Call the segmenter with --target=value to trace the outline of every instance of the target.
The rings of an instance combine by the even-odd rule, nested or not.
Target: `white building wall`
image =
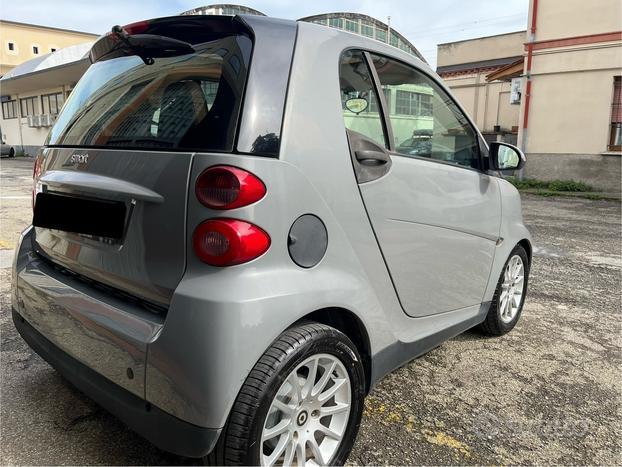
[[[17,101],[17,108],[18,118],[9,119],[5,119],[3,114],[0,114],[0,125],[4,141],[15,148],[18,155],[22,151],[27,154],[34,155],[38,148],[43,145],[47,136],[51,126],[31,127],[28,123],[28,118],[21,115],[20,99],[36,96],[37,104],[37,114],[42,115],[43,111],[41,97],[43,95],[62,92],[66,100],[67,94],[67,87],[56,87],[41,89],[34,92],[30,92],[9,96]]]

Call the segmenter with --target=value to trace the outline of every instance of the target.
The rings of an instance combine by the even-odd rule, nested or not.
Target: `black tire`
[[[334,328],[321,324],[308,322],[286,330],[279,337],[262,356],[247,378],[238,395],[216,447],[204,460],[207,465],[259,465],[262,447],[260,441],[265,419],[273,399],[286,378],[299,364],[312,355],[324,353],[338,357],[344,365],[350,378],[351,388],[351,407],[345,433],[341,444],[329,462],[330,465],[343,465],[352,449],[360,424],[365,394],[365,375],[357,349],[347,336]]]
[[[485,320],[480,324],[479,328],[483,333],[493,336],[500,336],[512,330],[520,318],[522,311],[528,288],[528,283],[530,267],[528,255],[522,246],[518,245],[511,252],[502,269],[492,301],[491,305]],[[504,274],[504,272],[511,258],[516,255],[520,256],[524,266],[524,288],[518,310],[514,318],[508,323],[503,322],[501,318],[500,307],[500,297]]]

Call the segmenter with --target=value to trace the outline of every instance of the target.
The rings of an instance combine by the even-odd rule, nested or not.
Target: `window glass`
[[[43,95],[41,96],[42,106],[42,114],[51,114],[56,115],[58,114],[63,103],[63,94],[61,92],[57,93]]]
[[[15,99],[14,100],[8,101],[2,102],[2,114],[4,119],[12,119],[17,118],[17,108]]]
[[[187,55],[157,58],[153,64],[147,65],[138,56],[125,56],[98,62],[90,67],[73,90],[49,135],[48,145],[57,145],[138,148],[231,151],[233,147],[238,116],[240,109],[250,55],[250,39],[244,36],[231,36],[221,39],[194,45],[195,52]],[[52,111],[62,103],[56,98],[43,101]]]
[[[34,97],[22,98],[20,100],[20,107],[21,117],[26,117],[40,113],[38,111],[37,96],[32,96]]]
[[[329,24],[331,27],[342,28],[343,28],[343,20],[340,18],[330,18],[329,20]]]
[[[433,81],[423,74],[398,62],[382,57],[371,55],[382,87],[390,92],[392,105],[388,106],[395,147],[396,152],[408,156],[423,157],[473,168],[479,168],[479,151],[477,135],[464,115],[449,96]]]
[[[373,38],[374,33],[374,29],[373,26],[365,23],[364,22],[361,26],[361,33],[366,36],[369,37]]]
[[[614,87],[611,117],[610,137],[609,142],[608,149],[612,151],[618,151],[622,150],[622,76],[616,76],[614,79]]]
[[[349,31],[354,32],[358,32],[358,23],[353,21],[348,20],[347,19],[345,23],[346,25],[346,30]]]
[[[342,105],[344,116],[345,125],[348,130],[358,133],[372,140],[387,148],[382,121],[382,117],[377,104],[377,97],[375,93],[371,76],[363,55],[361,51],[347,51],[342,56],[340,67],[340,82]],[[356,108],[351,104],[357,102],[363,104]]]

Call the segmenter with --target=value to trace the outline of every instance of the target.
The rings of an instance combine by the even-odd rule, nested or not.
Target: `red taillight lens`
[[[122,28],[128,35],[132,35],[141,34],[149,28],[150,24],[151,23],[147,20],[141,21],[122,26]]]
[[[266,188],[262,181],[250,172],[242,169],[230,166],[214,166],[203,171],[196,181],[195,192],[198,199],[201,203],[210,208],[220,210],[237,208],[251,204],[263,198],[266,193]]]
[[[196,255],[204,262],[214,266],[229,266],[248,262],[260,256],[267,251],[270,245],[270,237],[264,230],[250,223],[233,219],[213,219],[202,222],[195,230],[193,236],[193,244]]]

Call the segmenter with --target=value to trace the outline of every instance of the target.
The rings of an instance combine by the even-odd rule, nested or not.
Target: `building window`
[[[32,47],[32,51],[35,55],[39,54],[39,47],[37,45],[33,45]]]
[[[37,98],[36,96],[32,96],[34,97],[22,98],[20,100],[20,111],[21,117],[25,117],[37,114],[38,113]]]
[[[392,46],[397,47],[398,47],[399,41],[399,40],[398,36],[394,33],[392,31],[390,41]]]
[[[11,51],[15,51],[15,44],[12,42],[8,42],[8,50]]]
[[[363,23],[361,26],[361,31],[362,35],[372,38],[373,38],[374,34],[374,31],[373,26]]]
[[[359,26],[357,22],[346,20],[345,24],[346,26],[346,30],[352,32],[358,33],[359,28],[357,27]]]
[[[56,52],[57,49],[53,47],[49,49],[51,50],[50,51],[51,53]]]
[[[387,38],[387,31],[383,29],[377,29],[376,32],[376,39],[383,42],[386,42]]]
[[[431,117],[433,116],[433,112],[432,95],[428,94],[419,94],[420,114],[422,116]]]
[[[379,106],[376,101],[375,94],[371,94],[369,99],[369,103],[367,111],[372,112],[379,113]],[[391,108],[391,89],[387,87],[382,88],[388,110]]]
[[[423,94],[415,92],[402,90],[397,89],[396,92],[396,107],[395,114],[418,116],[418,117],[423,116],[427,117],[432,116],[432,102],[430,94]]]
[[[61,91],[57,93],[47,94],[41,96],[42,108],[42,114],[48,114],[56,115],[58,114],[63,103],[63,95]]]
[[[614,87],[611,117],[610,139],[608,149],[612,151],[622,151],[622,76],[614,77]]]
[[[2,114],[4,119],[13,119],[17,118],[17,104],[15,100],[9,100],[11,101],[6,101],[2,102]]]
[[[340,18],[330,18],[329,21],[329,26],[337,28],[343,29],[343,20]]]

